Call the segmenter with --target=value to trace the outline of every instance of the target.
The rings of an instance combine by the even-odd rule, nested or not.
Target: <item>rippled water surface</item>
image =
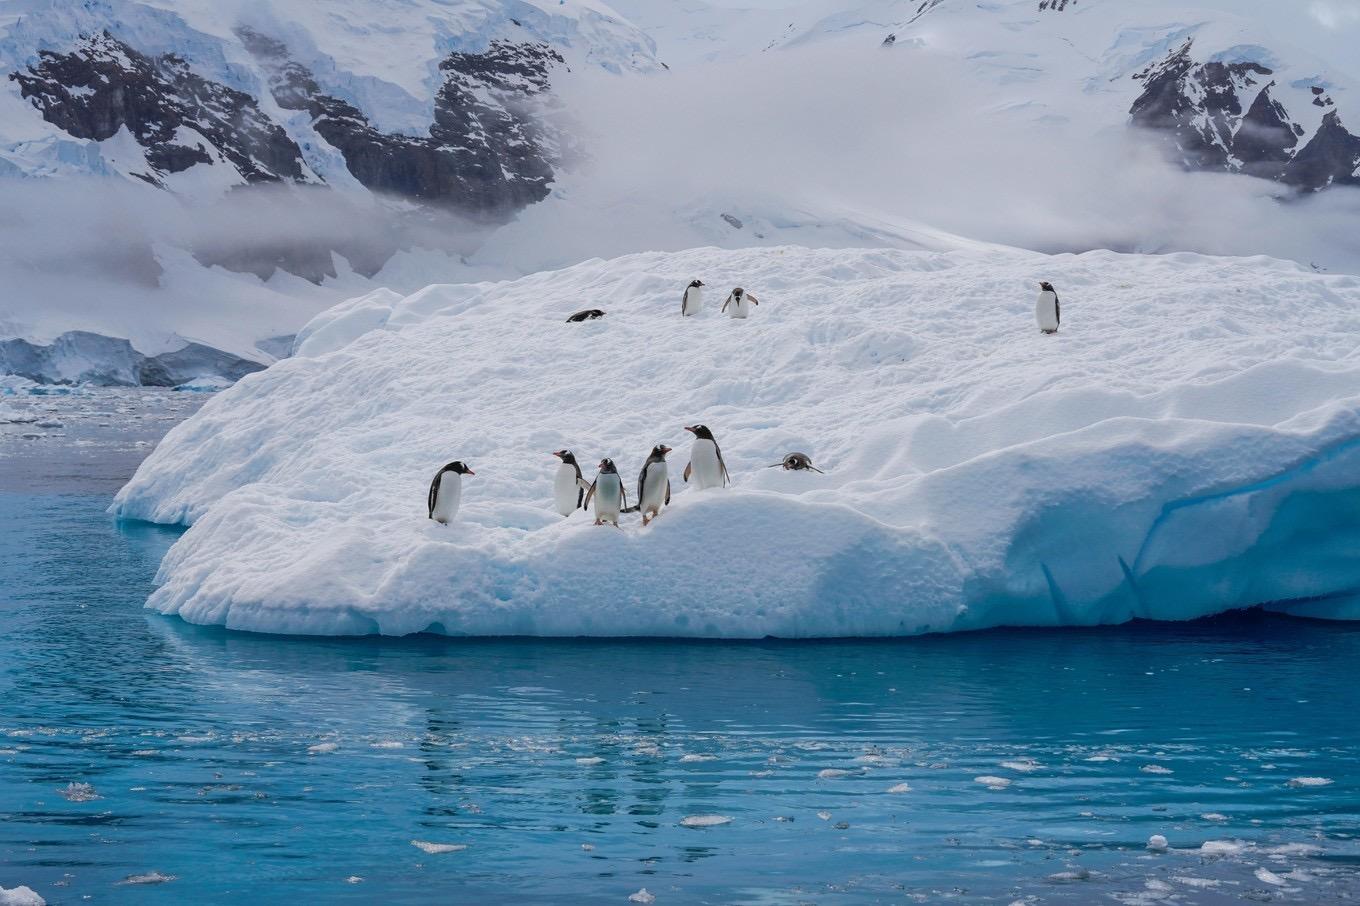
[[[1207,622],[1088,630],[1003,632],[885,642],[736,643],[410,639],[323,640],[262,637],[194,627],[141,609],[173,530],[114,522],[103,513],[113,492],[158,433],[198,403],[178,396],[99,395],[49,404],[61,429],[0,429],[0,888],[28,884],[53,903],[626,902],[642,888],[665,903],[1094,903],[1354,902],[1360,894],[1360,628],[1250,614]],[[100,414],[121,404],[142,413],[130,429]],[[1148,851],[1151,835],[1165,835],[1169,851]]]

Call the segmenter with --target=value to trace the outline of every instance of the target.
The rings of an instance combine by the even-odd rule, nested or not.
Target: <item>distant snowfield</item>
[[[1360,411],[1360,280],[1275,260],[1092,253],[1052,257],[998,248],[925,251],[708,248],[595,261],[506,283],[433,286],[406,297],[385,291],[348,301],[317,317],[301,335],[298,355],[241,380],[168,435],[118,496],[113,509],[122,517],[193,524],[164,559],[150,607],[198,623],[280,633],[766,637],[888,636],[1012,625],[1088,625],[1140,618],[1185,619],[1264,602],[1309,617],[1360,618]],[[612,456],[630,482],[656,442],[670,443],[675,500],[652,527],[595,528],[583,513],[562,520],[551,509],[552,450],[571,447],[591,475],[600,457]],[[728,490],[688,491],[680,479],[695,421],[714,429],[735,482]],[[457,523],[445,528],[425,518],[425,493],[434,471],[453,458],[472,465]],[[1038,280],[1053,280],[1062,295],[1063,331],[1043,337],[1033,323]],[[750,321],[732,321],[716,313],[728,288],[738,284],[761,299]],[[682,321],[679,291],[696,276],[712,289],[704,314]],[[765,468],[793,449],[808,452],[826,475]],[[566,314],[587,306],[608,310],[604,320],[567,325]]]

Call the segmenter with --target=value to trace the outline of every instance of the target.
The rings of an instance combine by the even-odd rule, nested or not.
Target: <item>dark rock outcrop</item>
[[[1346,129],[1333,109],[1303,148],[1297,147],[1305,131],[1273,95],[1272,70],[1256,62],[1196,62],[1191,55],[1193,41],[1187,40],[1181,47],[1135,76],[1145,86],[1130,110],[1131,124],[1161,134],[1171,155],[1186,169],[1241,173],[1282,182],[1302,191],[1318,191],[1334,185],[1360,185],[1355,174],[1360,167],[1360,139]],[[1331,105],[1324,88],[1313,88],[1314,104]]]
[[[161,177],[199,165],[213,165],[214,159],[205,142],[236,168],[242,178],[249,182],[303,179],[301,151],[282,128],[268,118],[250,95],[195,75],[182,58],[169,54],[153,60],[106,33],[88,37],[66,54],[42,50],[38,62],[9,76],[19,84],[20,92],[48,121],[74,136],[103,142],[125,127],[145,151],[150,172],[133,174],[159,185]],[[182,135],[181,128],[196,132],[204,141]]]

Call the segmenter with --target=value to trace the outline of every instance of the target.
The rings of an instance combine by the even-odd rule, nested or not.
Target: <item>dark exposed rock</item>
[[[68,53],[41,51],[38,62],[9,76],[19,84],[21,94],[49,121],[77,138],[106,141],[125,127],[145,151],[152,172],[134,174],[157,185],[163,175],[180,172],[198,164],[213,165],[213,156],[201,141],[186,146],[180,128],[192,130],[233,165],[245,180],[255,182],[303,178],[301,151],[282,128],[262,113],[252,96],[193,74],[183,59],[169,54],[154,61],[106,33],[87,37]]]
[[[1304,191],[1316,191],[1332,185],[1356,184],[1355,172],[1360,166],[1360,140],[1343,126],[1333,110],[1303,149],[1297,147],[1304,130],[1272,94],[1271,70],[1257,63],[1195,62],[1191,55],[1192,41],[1188,40],[1164,60],[1135,75],[1145,88],[1130,110],[1132,124],[1162,135],[1173,157],[1187,169],[1244,173],[1283,182]],[[1329,101],[1322,88],[1313,88],[1314,102]]]
[[[1070,6],[1075,6],[1078,0],[1040,0],[1039,7],[1040,11],[1050,10],[1055,11],[1062,11],[1066,9]]]
[[[741,220],[733,215],[726,213],[722,213],[721,218],[733,228],[739,230],[743,229],[744,224]]]
[[[285,109],[307,111],[317,132],[343,154],[349,172],[369,189],[497,220],[547,196],[553,175],[556,143],[539,123],[540,96],[548,91],[550,70],[565,61],[549,44],[496,41],[483,53],[452,53],[439,65],[446,78],[435,99],[434,121],[426,138],[381,132],[352,104],[324,93],[307,68],[290,59],[284,43],[243,27],[236,32],[247,48],[270,71],[270,89],[276,102]]]

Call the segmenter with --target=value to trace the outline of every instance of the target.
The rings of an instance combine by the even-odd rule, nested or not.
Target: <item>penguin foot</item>
[[[603,520],[597,518],[594,523],[595,526],[599,526],[604,524]]]
[[[642,518],[642,525],[645,527],[649,525],[650,521],[649,517],[645,513]]]

